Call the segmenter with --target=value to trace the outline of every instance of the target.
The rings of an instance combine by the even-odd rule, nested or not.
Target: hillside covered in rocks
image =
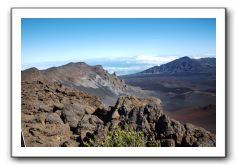
[[[96,146],[122,146],[118,143],[107,143],[108,138],[111,142],[119,138],[120,135],[124,136],[122,139],[129,142],[124,146],[143,146],[180,147],[215,147],[216,143],[215,135],[204,129],[188,123],[182,124],[166,115],[162,110],[161,101],[155,98],[141,98],[133,96],[120,96],[114,106],[108,106],[103,103],[100,98],[77,89],[66,86],[59,82],[49,82],[45,80],[26,81],[26,80],[22,82],[22,107],[21,111],[22,127],[22,131],[26,147],[73,147]],[[141,142],[137,145],[135,145],[137,141]]]
[[[114,105],[116,102],[118,97],[124,95],[136,95],[140,96],[144,95],[144,91],[140,90],[140,88],[130,86],[126,84],[123,80],[118,78],[115,74],[111,74],[100,65],[91,66],[83,62],[78,62],[74,63],[70,63],[60,66],[56,67],[52,67],[44,70],[40,70],[36,68],[30,68],[25,70],[21,72],[21,77],[22,81],[42,81],[59,82],[63,84],[72,88],[78,89],[81,91],[87,92],[99,97],[105,104],[110,105]]]

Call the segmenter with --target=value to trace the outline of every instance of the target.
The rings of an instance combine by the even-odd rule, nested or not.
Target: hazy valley
[[[161,99],[165,110],[171,116],[183,122],[189,122],[194,123],[207,129],[215,133],[216,129],[215,125],[216,119],[215,111],[216,99],[216,83],[215,58],[195,59],[191,59],[187,57],[184,57],[171,62],[160,66],[156,66],[139,73],[131,75],[121,76],[120,78],[124,80],[128,84],[142,88],[144,90],[151,92],[151,95]]]

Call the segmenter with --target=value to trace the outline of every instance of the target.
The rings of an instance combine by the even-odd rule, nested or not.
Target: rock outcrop
[[[62,84],[57,82],[37,81],[22,81],[22,109],[21,113],[22,123],[22,130],[26,147],[40,146],[67,147],[75,147],[84,146],[92,138],[103,139],[109,132],[113,132],[117,127],[121,127],[128,125],[136,131],[142,131],[144,134],[146,139],[152,139],[163,147],[180,147],[184,146],[197,147],[214,147],[216,144],[215,135],[202,128],[197,127],[191,124],[182,124],[175,120],[171,119],[165,114],[163,112],[160,100],[155,98],[148,98],[146,99],[133,96],[121,96],[117,101],[115,106],[108,107],[96,96],[77,90],[73,88],[67,87]]]

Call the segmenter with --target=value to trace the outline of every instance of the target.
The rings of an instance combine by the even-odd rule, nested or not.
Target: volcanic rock
[[[183,124],[171,118],[163,113],[162,105],[160,100],[155,98],[141,98],[133,96],[121,96],[117,101],[115,106],[108,107],[97,97],[74,88],[66,87],[62,84],[57,82],[37,81],[28,82],[22,81],[22,96],[21,125],[26,147],[40,146],[44,147],[48,146],[57,147],[72,147],[85,146],[92,139],[99,141],[106,137],[108,133],[112,133],[118,127],[123,127],[127,126],[131,127],[136,131],[142,131],[144,134],[144,140],[148,146],[152,143],[157,143],[155,146],[170,147],[182,146],[199,147],[214,147],[216,143],[215,135],[204,129],[188,123],[187,124]],[[148,140],[153,138],[153,142]]]

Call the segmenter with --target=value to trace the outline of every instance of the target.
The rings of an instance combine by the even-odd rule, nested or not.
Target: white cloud
[[[174,60],[178,58],[179,57],[173,56],[166,56],[164,57],[160,56],[144,55],[140,55],[136,57],[135,60],[136,63],[146,64],[155,65],[160,65],[166,63],[167,63]]]
[[[199,54],[191,56],[191,58],[197,59],[211,57],[216,57],[216,54],[214,53],[202,53],[204,54]]]
[[[167,63],[174,60],[178,58],[179,57],[173,56],[165,56],[163,57],[161,56],[144,55],[140,55],[133,57],[128,57],[126,58],[122,57],[118,59],[116,58],[110,61],[116,61],[116,64],[121,64],[117,66],[106,66],[106,64],[105,62],[104,68],[109,71],[109,73],[117,72],[115,73],[118,75],[123,75],[137,73],[145,70],[154,66],[159,66],[159,65]]]
[[[122,67],[104,67],[104,69],[108,70],[108,72],[112,74],[113,73],[115,72],[117,75],[122,75],[136,73],[147,69],[153,66],[154,65],[146,65],[142,66],[138,66]]]
[[[195,59],[199,59],[203,57],[195,56],[197,57],[192,57]]]

